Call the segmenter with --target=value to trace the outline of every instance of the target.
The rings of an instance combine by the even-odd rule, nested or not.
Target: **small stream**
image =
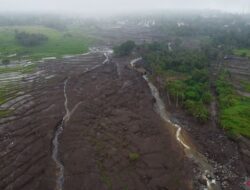
[[[56,163],[57,170],[56,177],[57,175],[56,188],[54,189],[58,190],[62,190],[63,189],[64,177],[64,167],[62,163],[59,158],[58,150],[59,146],[59,142],[58,141],[59,137],[63,131],[64,124],[69,118],[68,100],[66,91],[66,87],[68,82],[68,80],[67,78],[64,82],[64,99],[65,97],[64,105],[66,113],[65,114],[61,123],[58,127],[55,133],[55,135],[53,141],[53,146],[52,157],[55,163]]]
[[[213,168],[208,162],[207,158],[203,155],[194,149],[191,145],[187,143],[182,135],[182,128],[179,124],[174,123],[170,120],[166,110],[165,105],[163,101],[160,97],[158,89],[156,88],[152,82],[148,79],[147,75],[143,75],[144,80],[146,81],[150,89],[152,96],[156,99],[155,106],[156,111],[164,121],[169,125],[166,126],[170,126],[172,127],[170,128],[175,130],[175,137],[178,143],[180,143],[184,149],[184,150],[186,154],[190,159],[191,157],[193,161],[198,164],[203,173],[202,176],[203,179],[206,180],[207,188],[205,189],[210,190],[219,190],[221,189],[219,184],[215,179]],[[141,58],[136,58],[130,62],[131,65],[134,69],[134,64],[139,61],[143,59]]]

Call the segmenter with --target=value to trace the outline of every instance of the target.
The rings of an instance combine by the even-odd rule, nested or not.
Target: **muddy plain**
[[[195,162],[194,155],[187,154],[183,145],[178,140],[176,130],[172,130],[171,123],[164,121],[155,109],[156,100],[143,76],[130,66],[130,62],[137,57],[113,58],[108,48],[93,48],[90,53],[57,59],[47,60],[39,63],[34,74],[24,75],[19,78],[9,79],[15,84],[13,89],[9,89],[10,99],[1,108],[12,110],[11,114],[0,118],[0,189],[7,190],[63,190],[146,190],[164,190],[213,189],[208,182],[216,181],[225,189],[241,189],[247,173],[236,143],[228,140],[225,134],[212,119],[206,126],[202,126],[192,119],[181,110],[169,104],[167,99],[161,91],[161,86],[157,86],[166,105],[166,110],[169,114],[169,119],[182,127],[182,138],[197,152],[202,154],[208,164],[212,166],[214,176],[206,175],[206,169],[200,167],[199,163]],[[98,31],[98,35],[114,44],[127,40],[133,35],[137,43],[162,39],[160,35],[154,37],[150,28],[141,32],[118,29]],[[117,35],[111,40],[113,34]],[[120,30],[124,32],[116,32]]]
[[[1,118],[1,162],[0,189],[22,190],[47,189],[160,189],[192,189],[192,168],[181,147],[175,140],[170,131],[166,130],[165,124],[154,110],[154,101],[147,84],[139,74],[127,66],[130,60],[109,60],[104,52],[93,52],[88,54],[76,56],[59,60],[49,60],[38,64],[38,74],[33,77],[23,77],[21,81],[22,91],[5,106],[13,108],[13,113],[9,116]]]

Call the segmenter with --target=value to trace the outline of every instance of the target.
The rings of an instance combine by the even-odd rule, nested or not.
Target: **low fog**
[[[96,15],[105,13],[106,14],[120,13],[129,12],[155,10],[163,10],[168,9],[173,10],[208,9],[223,10],[221,11],[243,13],[249,12],[250,8],[250,0],[104,0],[106,1],[100,0],[0,0],[1,5],[0,8],[1,12],[50,12],[59,13],[66,12],[70,13],[87,14],[92,14]]]

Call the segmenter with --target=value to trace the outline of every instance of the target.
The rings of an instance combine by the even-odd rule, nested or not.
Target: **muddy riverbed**
[[[43,75],[28,83],[23,82],[22,93],[17,93],[17,97],[24,97],[12,102],[15,106],[12,114],[0,119],[0,151],[0,189],[23,190],[80,189],[84,190],[109,189],[194,189],[192,178],[195,165],[188,160],[180,144],[176,143],[175,138],[171,131],[166,130],[165,124],[160,117],[154,110],[154,103],[153,98],[146,82],[138,73],[128,67],[130,60],[121,59],[107,60],[107,55],[102,52],[91,52],[93,53],[57,60],[48,60],[38,65],[38,69],[43,71]]]

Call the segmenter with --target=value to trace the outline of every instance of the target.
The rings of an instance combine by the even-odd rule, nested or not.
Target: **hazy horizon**
[[[61,13],[65,12],[69,13],[86,14],[98,15],[103,14],[111,14],[131,12],[142,11],[153,11],[170,9],[171,10],[201,10],[206,9],[219,10],[227,12],[244,13],[250,13],[250,0],[205,0],[201,2],[201,0],[135,0],[108,0],[104,1],[94,0],[89,1],[85,0],[0,0],[1,4],[0,12],[46,12]]]

